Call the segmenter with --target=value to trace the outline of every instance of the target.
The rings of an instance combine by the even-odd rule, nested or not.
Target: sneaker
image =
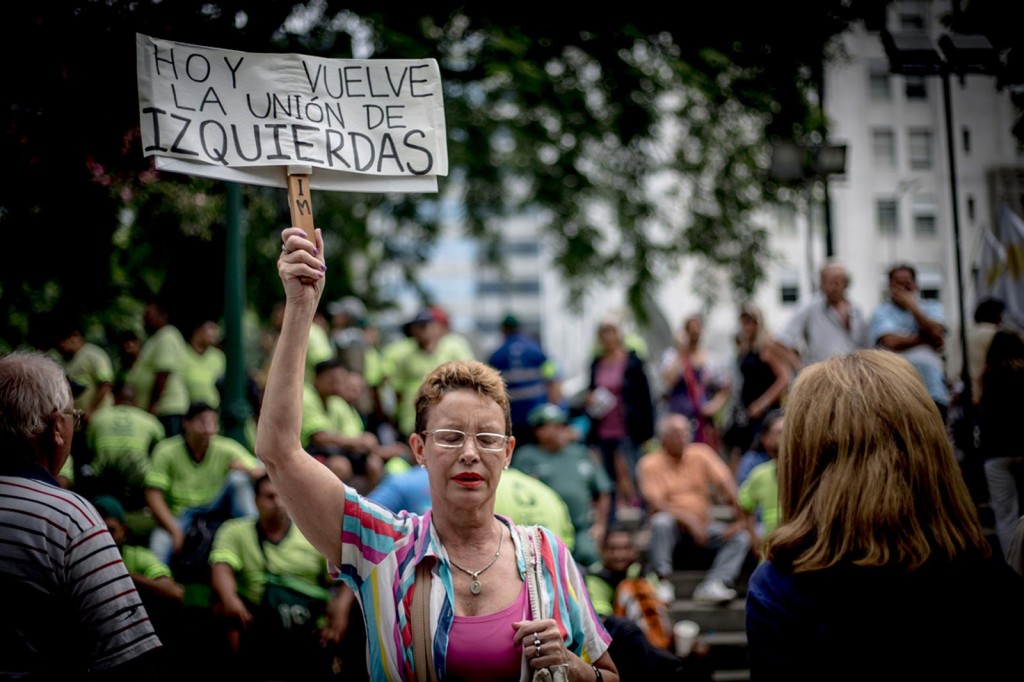
[[[660,578],[655,590],[657,598],[665,605],[671,605],[676,599],[674,584],[667,578]]]
[[[693,601],[704,603],[721,603],[728,602],[734,599],[737,595],[736,591],[728,587],[720,580],[708,580],[699,584],[694,591],[693,596]]]

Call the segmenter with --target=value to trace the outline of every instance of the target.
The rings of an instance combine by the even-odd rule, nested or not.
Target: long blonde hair
[[[756,331],[753,339],[747,339],[741,330],[738,336],[739,341],[738,348],[741,354],[753,351],[759,352],[763,350],[771,344],[772,337],[770,332],[765,323],[763,313],[757,305],[751,302],[745,302],[740,309],[740,318],[747,317],[754,321],[756,325]]]
[[[963,555],[986,555],[991,553],[955,458],[940,415],[915,369],[902,357],[884,350],[864,350],[811,365],[800,373],[786,405],[786,419],[778,463],[780,526],[767,540],[765,557],[798,573],[851,564],[868,567],[897,567],[909,572],[932,560],[952,560]]]

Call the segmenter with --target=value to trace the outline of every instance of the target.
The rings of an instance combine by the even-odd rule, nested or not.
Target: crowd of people
[[[190,672],[193,654],[206,653],[208,670],[243,671],[247,679],[516,679],[543,667],[568,680],[710,679],[706,648],[682,657],[674,653],[670,607],[678,596],[717,606],[746,598],[754,679],[840,677],[894,655],[911,672],[940,632],[932,623],[951,598],[939,581],[978,584],[953,591],[956,618],[966,622],[984,604],[1024,605],[1024,586],[1006,564],[1020,566],[1020,456],[1010,433],[1024,370],[1024,338],[1003,323],[999,301],[979,304],[971,350],[973,436],[998,534],[994,548],[984,536],[947,431],[953,392],[945,376],[942,308],[918,294],[913,266],[898,264],[889,273],[889,298],[868,315],[847,299],[848,272],[834,261],[820,271],[820,292],[774,332],[754,303],[739,306],[733,366],[719,366],[703,346],[703,318],[687,314],[673,346],[657,359],[615,318],[597,326],[587,388],[578,396],[564,395],[559,363],[508,314],[500,345],[479,357],[437,306],[419,311],[397,341],[382,343],[361,301],[350,296],[321,307],[324,277],[322,240],[288,227],[277,269],[286,294],[263,338],[264,361],[250,371],[253,416],[243,439],[225,436],[220,417],[225,359],[212,318],[175,323],[159,299],[146,303],[142,337],[129,337],[111,354],[72,324],[57,330],[52,349],[20,351],[0,360],[3,456],[0,488],[18,502],[1,506],[0,541],[0,578],[12,594],[28,580],[49,600],[0,617],[15,653],[0,655],[3,671],[49,673],[54,621],[20,621],[52,601],[54,617],[78,623],[67,670],[121,671],[136,678],[175,679]],[[28,577],[20,533],[64,536],[48,545],[57,575]],[[978,652],[1009,640],[990,613],[970,641]],[[671,574],[687,567],[706,571],[691,595],[676,595]],[[27,520],[42,503],[61,510],[61,526],[34,531]],[[885,622],[885,645],[858,659],[876,617]],[[114,636],[93,613],[128,613]],[[902,650],[896,633],[912,626],[919,634]],[[70,578],[81,581],[68,604],[58,604]],[[98,577],[75,577],[101,559]],[[984,654],[978,664],[994,666],[1004,659]]]

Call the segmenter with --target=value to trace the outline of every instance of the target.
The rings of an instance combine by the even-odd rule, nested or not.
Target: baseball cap
[[[366,316],[366,309],[364,304],[357,298],[353,296],[346,296],[328,304],[327,311],[331,316],[345,314],[352,319],[358,320]]]
[[[532,426],[538,426],[551,423],[566,423],[567,419],[565,411],[560,407],[552,403],[545,403],[535,407],[528,413],[527,420],[528,424]]]
[[[93,505],[103,518],[114,518],[118,520],[122,523],[126,523],[126,513],[122,504],[115,498],[109,495],[101,495],[92,500]]]
[[[414,325],[423,324],[438,320],[435,313],[432,309],[428,308],[420,311],[417,314],[412,320],[410,324]]]

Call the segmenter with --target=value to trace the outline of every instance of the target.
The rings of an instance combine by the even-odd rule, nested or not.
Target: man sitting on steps
[[[692,442],[690,421],[680,414],[666,414],[658,422],[658,437],[662,447],[640,458],[637,469],[640,491],[651,513],[649,557],[652,569],[662,578],[666,578],[673,572],[673,557],[677,544],[688,539],[695,548],[704,548],[714,552],[714,558],[705,578],[694,590],[693,599],[700,602],[715,603],[728,602],[737,596],[732,586],[742,569],[751,548],[751,540],[738,505],[736,485],[731,473],[721,457],[707,445]],[[715,491],[734,511],[731,523],[712,519],[711,509],[716,500],[713,496]],[[675,597],[666,590],[673,585],[669,580],[661,580],[659,586],[664,601],[671,602]]]

